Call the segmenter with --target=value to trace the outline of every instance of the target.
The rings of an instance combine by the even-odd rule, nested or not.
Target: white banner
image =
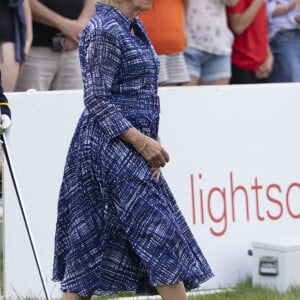
[[[283,84],[279,85],[249,85],[179,88],[161,88],[161,123],[160,134],[162,143],[172,158],[163,172],[191,228],[215,274],[213,279],[204,284],[202,288],[215,288],[233,286],[240,280],[251,274],[253,259],[246,254],[253,241],[300,235],[300,162],[299,155],[300,151],[299,84]],[[49,291],[53,297],[60,297],[59,284],[51,282],[51,277],[57,200],[67,149],[83,105],[81,90],[62,92],[47,92],[15,93],[9,95],[13,116],[13,125],[8,136],[12,159],[23,200]],[[9,173],[6,167],[4,176],[5,226],[5,294],[7,298],[28,295],[44,297],[43,291]]]

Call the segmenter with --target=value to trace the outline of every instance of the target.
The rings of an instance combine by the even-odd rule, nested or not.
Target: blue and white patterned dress
[[[160,108],[157,93],[158,59],[146,35],[145,29],[137,17],[135,21],[135,36],[130,33],[131,21],[115,8],[96,3],[96,13],[83,32],[79,49],[83,76],[85,109],[80,119],[69,149],[58,204],[58,214],[56,230],[53,281],[61,281],[61,289],[85,296],[111,291],[134,290],[140,293],[155,293],[154,286],[168,285],[183,281],[187,290],[197,287],[212,276],[210,268],[189,229],[163,177],[158,181],[154,178],[146,161],[132,147],[117,137],[134,126],[142,132],[153,138],[157,138]]]

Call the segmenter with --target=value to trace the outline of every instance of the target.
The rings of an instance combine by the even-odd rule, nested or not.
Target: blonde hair
[[[112,6],[117,8],[119,3],[123,0],[97,0],[95,1],[106,5]]]

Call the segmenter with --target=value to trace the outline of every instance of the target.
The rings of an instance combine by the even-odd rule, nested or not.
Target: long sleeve
[[[113,83],[117,75],[121,61],[121,56],[120,47],[115,37],[111,34],[105,31],[100,31],[94,30],[87,35],[83,35],[80,48],[80,55],[83,79],[85,94],[85,105],[89,112],[95,116],[109,139],[116,137],[133,127],[129,121],[122,115],[121,109],[114,105],[113,100],[114,95],[112,89]]]

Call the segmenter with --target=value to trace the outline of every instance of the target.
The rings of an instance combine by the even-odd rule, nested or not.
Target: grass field
[[[189,299],[198,300],[230,300],[287,300],[300,300],[300,287],[296,287],[290,288],[288,292],[284,293],[280,293],[274,290],[262,287],[252,287],[251,277],[244,281],[239,283],[233,291],[230,291],[208,295],[198,296],[194,297],[190,297]]]
[[[234,289],[226,291],[213,294],[194,296],[189,296],[189,300],[300,300],[300,287],[292,287],[285,293],[280,293],[274,290],[263,287],[258,286],[256,287],[252,287],[252,283],[251,278],[247,278],[247,279],[237,284],[237,285]],[[114,299],[119,297],[122,295],[117,295],[114,297],[93,297],[93,300],[110,299]],[[128,295],[124,294],[124,296],[128,297]]]
[[[288,291],[284,293],[280,293],[274,290],[259,286],[253,288],[252,285],[251,278],[247,278],[247,279],[238,283],[234,289],[226,290],[217,293],[195,296],[189,296],[188,300],[300,300],[300,286],[296,287],[291,287]],[[125,292],[113,296],[107,297],[92,297],[92,300],[116,300],[117,298],[122,299],[131,299],[136,300],[139,298],[133,293],[129,292]],[[40,300],[39,298],[35,297],[22,297],[22,300]],[[150,297],[149,297],[148,299],[154,299]],[[52,300],[58,300],[57,298]],[[155,299],[158,299],[157,296]]]
[[[0,251],[0,295],[3,295],[3,253],[4,252]]]
[[[300,300],[300,287],[292,287],[285,293],[280,293],[274,290],[262,287],[252,287],[251,278],[247,278],[246,280],[241,282],[233,289],[227,291],[211,294],[195,296],[189,296],[188,300]],[[122,293],[117,295],[108,297],[92,297],[92,300],[116,300],[116,298],[122,299],[123,297],[127,299],[126,300],[131,298],[136,300],[139,298],[132,293]],[[39,298],[31,297],[26,297],[21,300],[40,300]],[[148,298],[151,299],[151,297]]]
[[[237,284],[237,285],[234,289],[226,290],[217,293],[202,295],[193,296],[189,296],[189,300],[300,300],[300,286],[295,287],[291,287],[286,293],[280,293],[275,290],[259,286],[253,287],[252,282],[250,277]],[[113,296],[107,297],[93,297],[92,300],[106,300],[119,298],[121,299],[123,298],[137,300],[138,296],[131,292],[124,292]],[[0,250],[0,295],[4,294],[3,293],[3,256]],[[41,300],[37,297],[22,297],[22,300]],[[154,298],[149,297],[150,300]],[[57,298],[52,300],[58,300]]]

